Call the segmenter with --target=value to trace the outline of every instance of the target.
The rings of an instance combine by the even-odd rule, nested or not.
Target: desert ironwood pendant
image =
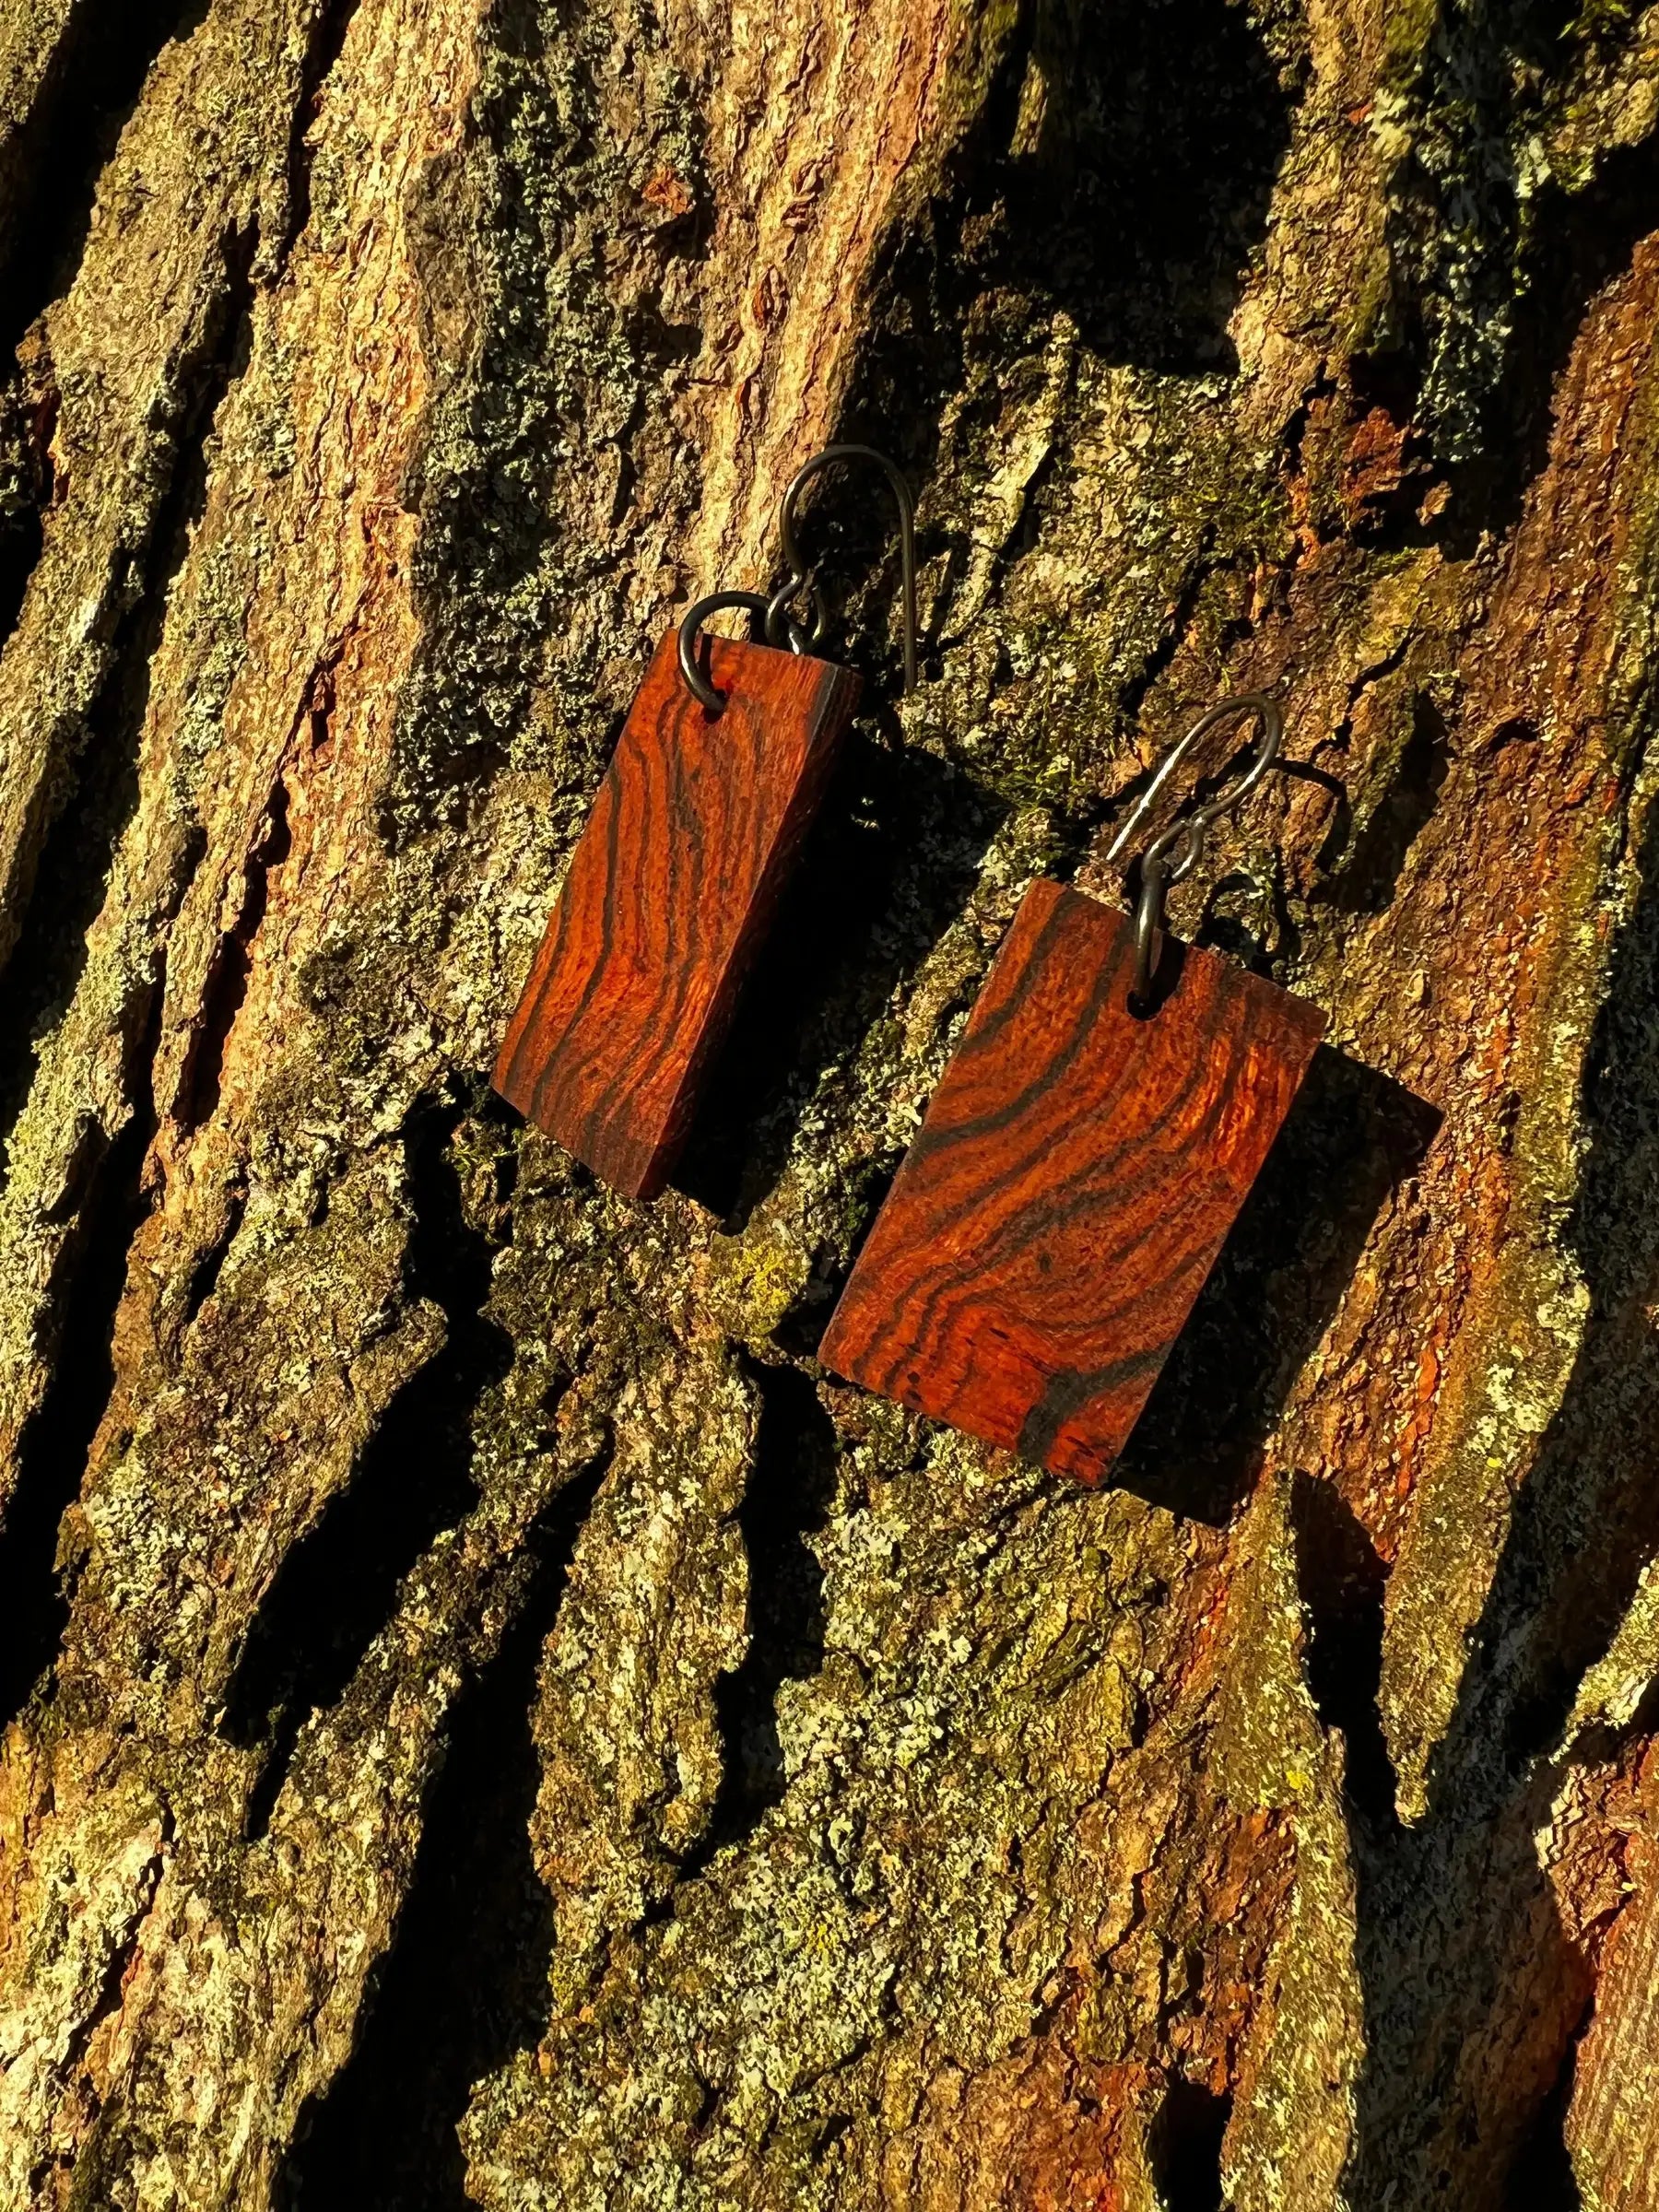
[[[711,676],[726,696],[722,712],[712,715],[681,681],[675,634],[663,640],[634,703],[570,867],[494,1072],[495,1088],[614,1187],[633,1197],[660,1192],[683,1145],[703,1073],[729,1027],[744,976],[771,920],[796,851],[813,816],[860,688],[854,673],[812,656],[712,639]]]
[[[1191,868],[1206,827],[1243,797],[1277,759],[1281,724],[1272,702],[1254,696],[1212,709],[1173,751],[1112,847],[1115,857],[1179,759],[1222,717],[1253,711],[1265,733],[1246,776],[1223,798],[1178,823],[1146,850],[1134,916],[1050,880],[1031,886],[834,1313],[819,1356],[835,1373],[1055,1470],[1099,1482],[1119,1453],[1283,1122],[1326,1024],[1321,1010],[1219,957],[1165,937],[1154,970],[1166,886]]]
[[[900,512],[908,688],[915,665],[913,532],[909,490],[890,463],[863,447],[829,447],[799,470],[784,498],[782,536],[791,578],[774,596],[719,592],[699,602],[657,648],[575,852],[493,1073],[496,1090],[612,1185],[629,1196],[651,1197],[664,1187],[688,1135],[700,1084],[731,1024],[740,990],[819,802],[861,687],[855,673],[805,651],[823,630],[826,610],[813,571],[799,561],[794,507],[807,478],[832,461],[872,459],[888,475]],[[746,607],[791,650],[700,637],[702,621],[720,606]],[[789,603],[805,591],[814,610],[809,632],[788,616]]]

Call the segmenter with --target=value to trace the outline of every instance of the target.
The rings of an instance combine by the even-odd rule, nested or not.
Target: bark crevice
[[[455,2132],[477,2084],[534,2045],[546,2024],[554,1931],[551,1900],[533,1862],[529,1829],[541,1775],[531,1724],[537,1671],[558,1616],[575,1542],[609,1465],[605,1453],[568,1482],[528,1532],[514,1571],[520,1588],[501,1642],[458,1695],[447,1723],[442,1759],[422,1813],[420,1845],[393,1941],[379,1966],[352,2054],[301,2120],[270,2200],[278,2212],[358,2212],[370,2204],[420,2206],[424,2212],[468,2212],[465,2164]]]
[[[392,1618],[400,1583],[443,1535],[457,1528],[480,1498],[473,1468],[476,1416],[486,1394],[501,1382],[512,1359],[512,1340],[486,1311],[497,1243],[469,1220],[451,1145],[465,1107],[429,1100],[415,1109],[406,1138],[411,1223],[405,1274],[406,1299],[431,1301],[443,1313],[443,1341],[388,1405],[349,1478],[290,1549],[253,1618],[225,1698],[224,1731],[230,1742],[261,1754],[245,1816],[250,1840],[265,1834],[304,1725],[339,1703],[372,1642]]]
[[[24,1431],[18,1453],[17,1482],[0,1532],[0,1606],[9,1625],[0,1673],[0,1728],[16,1719],[37,1686],[48,1686],[69,1618],[75,1560],[62,1553],[65,1516],[78,1496],[94,1441],[116,1389],[114,1333],[132,1250],[154,1202],[144,1173],[157,1123],[147,1076],[156,1043],[154,1021],[145,1022],[132,1055],[131,1112],[120,1133],[86,1169],[78,1197],[79,1232],[64,1251],[51,1383]]]

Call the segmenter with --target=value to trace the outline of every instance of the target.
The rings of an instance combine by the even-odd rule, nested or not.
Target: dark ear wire
[[[719,714],[726,702],[699,665],[698,641],[701,624],[721,608],[743,608],[762,619],[765,638],[771,646],[804,654],[823,640],[830,611],[816,569],[804,559],[798,540],[797,512],[800,497],[812,477],[832,465],[868,463],[882,471],[892,491],[899,515],[904,629],[904,693],[912,691],[917,682],[918,629],[913,500],[908,483],[895,465],[877,449],[855,442],[827,446],[799,467],[786,489],[780,510],[780,541],[789,575],[771,598],[746,592],[716,592],[694,603],[680,625],[678,653],[680,672],[686,686],[709,712]],[[789,612],[790,604],[805,592],[810,609],[810,624],[799,623]]]
[[[1121,857],[1174,772],[1214,726],[1237,717],[1253,714],[1260,722],[1261,736],[1247,768],[1213,799],[1179,819],[1149,843],[1138,856],[1138,889],[1135,898],[1135,971],[1129,996],[1131,1010],[1143,1015],[1153,1009],[1157,940],[1162,931],[1168,887],[1183,879],[1197,861],[1206,831],[1219,819],[1237,809],[1279,759],[1283,735],[1283,716],[1277,703],[1265,693],[1236,695],[1217,704],[1196,720],[1159,765],[1147,789],[1117,831],[1105,857],[1109,865]]]
[[[768,639],[775,645],[783,641],[780,629],[789,600],[804,588],[811,592],[815,618],[809,639],[815,643],[822,635],[827,612],[814,570],[803,558],[797,536],[797,510],[800,498],[809,479],[828,466],[863,462],[881,470],[893,494],[899,513],[904,627],[904,693],[913,691],[917,681],[918,629],[913,501],[908,483],[892,461],[877,449],[859,442],[830,445],[801,466],[787,488],[781,507],[780,540],[791,575],[773,598],[768,613]]]

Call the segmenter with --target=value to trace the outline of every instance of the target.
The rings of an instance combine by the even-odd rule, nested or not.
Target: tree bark
[[[0,1780],[0,2202],[20,2207],[1111,2207],[1659,2206],[1659,2089],[1650,2023],[1659,1954],[1659,971],[1653,671],[1659,594],[1659,9],[1371,1],[776,0],[6,0],[0,14],[0,300],[16,360],[0,402],[0,1498],[6,1735]],[[1112,1486],[1084,1492],[835,1382],[814,1358],[834,1297],[1027,882],[1047,871],[1118,899],[1100,834],[1155,751],[1225,690],[1271,686],[1287,700],[1292,774],[1265,783],[1177,899],[1177,925],[1327,1008],[1324,1052]],[[776,500],[793,467],[837,435],[890,450],[920,488],[926,679],[900,700],[896,571],[878,486],[831,481],[815,509],[866,706],[672,1192],[625,1204],[490,1097],[485,1077],[618,725],[654,640],[694,594],[774,577]]]

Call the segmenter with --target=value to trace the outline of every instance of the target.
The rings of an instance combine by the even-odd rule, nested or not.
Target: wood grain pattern
[[[1134,960],[1130,918],[1049,880],[1029,890],[960,1042],[848,1283],[820,1349],[825,1363],[842,1376],[1085,1482],[1100,1480],[1126,1439],[1296,1093],[1326,1020],[1320,1010],[1206,951],[1181,947],[1179,980],[1150,1020],[1127,1011]]]
[[[730,1026],[742,982],[819,799],[860,688],[855,673],[817,658],[712,638],[711,677],[728,700],[718,717],[701,708],[679,677],[673,632],[657,648],[578,845],[493,1074],[496,1089],[619,1191],[641,1197],[660,1192],[685,1141],[701,1077]]]

